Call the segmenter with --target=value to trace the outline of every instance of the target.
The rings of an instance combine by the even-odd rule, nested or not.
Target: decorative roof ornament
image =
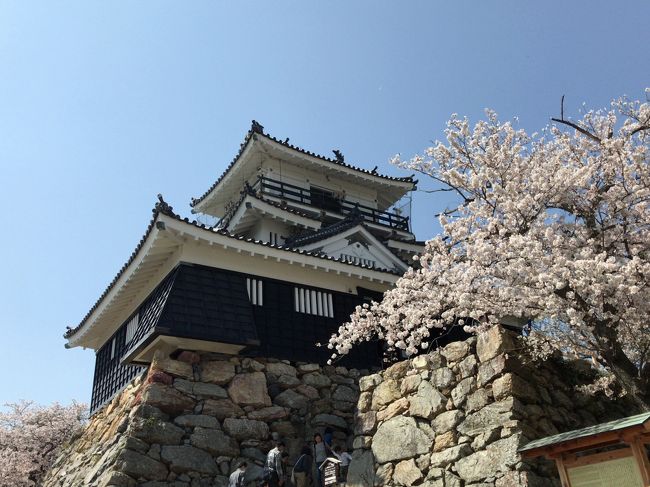
[[[250,131],[254,133],[264,134],[264,127],[259,123],[255,120],[252,120],[251,128]]]
[[[154,208],[154,212],[156,212],[168,215],[173,215],[173,207],[166,202],[164,200],[162,194],[158,193],[157,197],[159,201],[156,204]]]
[[[334,149],[332,152],[334,153],[335,157],[337,163],[344,163],[344,156],[339,149]]]

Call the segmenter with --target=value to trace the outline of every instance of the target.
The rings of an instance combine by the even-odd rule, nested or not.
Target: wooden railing
[[[319,188],[314,187],[307,189],[288,183],[260,176],[251,189],[259,191],[263,194],[307,205],[346,216],[353,214],[359,214],[365,221],[404,231],[409,232],[409,218],[398,214],[385,211],[381,211],[359,203],[349,201],[344,198],[336,198],[333,194]]]

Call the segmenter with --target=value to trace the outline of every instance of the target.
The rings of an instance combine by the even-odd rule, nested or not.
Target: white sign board
[[[632,456],[623,458],[611,460],[591,465],[569,468],[567,470],[571,487],[643,487],[641,476],[634,458]]]

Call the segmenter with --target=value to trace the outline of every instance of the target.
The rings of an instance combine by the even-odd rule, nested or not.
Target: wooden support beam
[[[556,464],[559,474],[562,486],[563,487],[571,487],[571,486],[566,468],[566,467],[562,458],[560,457],[555,460]]]
[[[641,440],[637,438],[630,444],[632,452],[635,458],[637,465],[639,468],[643,482],[643,487],[650,487],[650,461],[648,458],[645,447],[641,441]]]

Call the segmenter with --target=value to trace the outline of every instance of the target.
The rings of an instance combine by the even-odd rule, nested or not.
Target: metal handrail
[[[261,175],[256,182],[252,185],[251,189],[259,191],[264,194],[312,206],[347,216],[357,212],[366,221],[409,232],[409,217],[402,216],[391,212],[381,211],[359,203],[350,201],[343,198],[334,198],[323,195],[316,195],[310,190],[288,183],[265,177]]]

